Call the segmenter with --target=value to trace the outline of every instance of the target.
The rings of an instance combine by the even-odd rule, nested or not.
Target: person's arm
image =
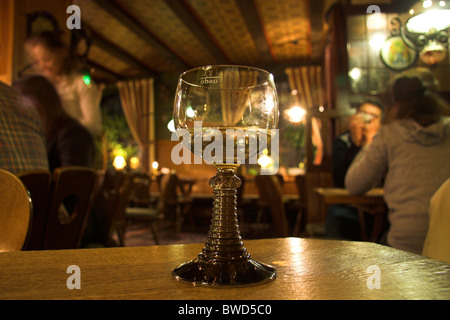
[[[382,130],[375,136],[372,143],[362,148],[355,158],[346,175],[345,182],[345,186],[351,194],[361,194],[366,192],[380,183],[386,174],[388,167],[388,154],[386,145],[384,142],[384,136]]]
[[[362,118],[357,114],[356,114],[349,117],[349,129],[351,142],[358,147],[362,147],[363,146],[364,138],[364,126],[365,124]]]
[[[80,107],[82,115],[80,119],[78,119],[90,132],[94,137],[101,133],[102,127],[102,118],[99,103],[99,91],[96,85],[93,82],[89,87],[81,80],[77,82],[77,87],[79,98]]]
[[[334,186],[340,188],[345,188],[345,176],[348,169],[356,155],[359,151],[361,149],[349,141],[344,141],[337,137],[333,145],[332,167],[332,171]]]

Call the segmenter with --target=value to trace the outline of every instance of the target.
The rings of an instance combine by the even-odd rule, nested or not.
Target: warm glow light
[[[267,99],[265,101],[264,106],[266,113],[271,113],[275,107],[274,100],[270,93],[267,93],[266,96]]]
[[[265,149],[263,153],[264,153],[260,158],[259,156],[258,163],[259,165],[264,168],[268,168],[272,165],[273,161],[272,158],[267,155],[268,153],[267,149]]]
[[[140,161],[138,157],[131,157],[129,161],[130,161],[130,168],[134,170],[138,169],[140,165]]]
[[[161,168],[161,173],[164,174],[169,174],[170,173],[170,169],[168,168]]]
[[[188,107],[186,110],[186,113],[187,117],[193,118],[194,116],[195,118],[195,112],[192,107]]]
[[[156,161],[155,160],[152,164],[152,168],[155,170],[157,170],[159,166],[159,163]]]
[[[410,18],[407,23],[406,27],[410,32],[421,33],[427,33],[434,28],[438,31],[448,28],[450,25],[450,10],[442,9],[437,9],[435,10],[430,10],[416,16]]]
[[[286,114],[288,118],[289,121],[293,123],[299,123],[304,120],[306,114],[306,110],[305,109],[298,106],[294,106],[287,110],[286,109]]]
[[[167,128],[172,132],[176,132],[174,121],[174,119],[173,119],[168,123]]]
[[[386,40],[386,38],[383,34],[377,33],[372,36],[369,42],[370,46],[374,49],[379,50],[382,48]]]
[[[385,16],[380,13],[376,13],[374,14],[368,15],[366,23],[368,30],[374,30],[383,29],[386,25],[386,21]]]
[[[424,0],[423,3],[423,8],[428,8],[432,6],[432,0]]]
[[[116,170],[121,170],[126,167],[126,161],[124,157],[122,156],[116,156],[113,162],[113,165]]]
[[[358,80],[361,76],[361,69],[356,67],[355,67],[349,72],[349,76],[354,80]]]

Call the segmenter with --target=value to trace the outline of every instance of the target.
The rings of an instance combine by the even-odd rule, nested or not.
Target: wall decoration
[[[400,36],[393,36],[388,38],[383,46],[380,51],[380,57],[383,63],[389,68],[396,71],[401,71],[409,68],[417,62],[418,55],[417,51],[414,50],[407,46],[403,40]]]

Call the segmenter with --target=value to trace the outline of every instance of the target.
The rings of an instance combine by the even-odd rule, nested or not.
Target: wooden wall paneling
[[[12,74],[13,40],[14,30],[14,0],[2,0],[0,3],[0,81],[5,82],[3,83],[11,84]]]

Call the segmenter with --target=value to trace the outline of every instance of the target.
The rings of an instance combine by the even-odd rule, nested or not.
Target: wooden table
[[[17,252],[0,252],[0,299],[141,299],[164,300],[272,300],[323,299],[450,299],[450,264],[369,242],[358,242],[293,238],[243,241],[255,260],[270,264],[277,268],[277,277],[274,281],[256,286],[223,288],[195,287],[185,282],[178,282],[171,276],[171,270],[186,261],[197,256],[204,244],[195,244],[137,247]],[[68,289],[67,282],[72,273],[67,273],[68,266],[77,265],[80,270],[80,289]]]
[[[365,194],[355,195],[350,194],[347,189],[341,188],[316,188],[315,190],[319,196],[321,204],[321,214],[324,219],[329,206],[333,204],[339,204],[352,206],[358,210],[359,222],[363,240],[377,241],[381,235],[383,227],[386,223],[387,215],[387,211],[384,199],[384,190],[381,188],[376,188],[372,189]],[[364,212],[374,215],[374,223],[372,231],[370,235],[368,234],[364,220]]]

